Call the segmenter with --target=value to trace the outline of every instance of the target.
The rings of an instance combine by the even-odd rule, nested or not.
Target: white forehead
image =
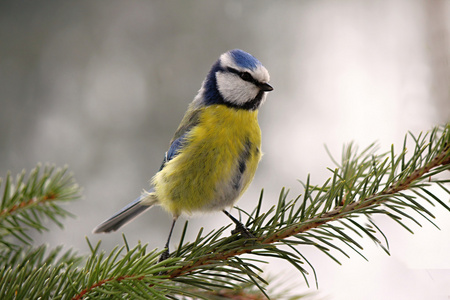
[[[252,75],[253,78],[260,82],[269,82],[270,78],[269,74],[266,68],[257,60],[253,57],[248,54],[250,61],[244,65],[238,63],[230,52],[226,52],[220,56],[220,64],[222,68],[226,70],[227,66],[228,67],[235,69],[239,71],[248,72]]]

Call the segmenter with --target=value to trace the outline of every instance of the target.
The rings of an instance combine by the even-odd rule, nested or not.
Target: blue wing
[[[183,148],[186,137],[186,136],[188,132],[182,135],[182,136],[175,140],[174,140],[169,149],[166,156],[167,161],[169,161],[177,155],[181,150]]]
[[[201,112],[201,109],[196,109],[190,106],[179,126],[172,140],[169,148],[165,155],[164,159],[160,168],[161,171],[167,162],[177,156],[182,150],[186,145],[187,135],[194,127],[198,125],[199,121],[199,116]]]
[[[187,131],[180,137],[174,140],[170,146],[169,150],[165,153],[165,155],[164,159],[160,168],[160,170],[162,170],[167,162],[174,158],[182,149],[184,146],[184,144],[188,131]]]

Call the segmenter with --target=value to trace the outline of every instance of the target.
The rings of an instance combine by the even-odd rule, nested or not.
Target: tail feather
[[[106,233],[117,230],[123,226],[130,222],[139,215],[152,207],[156,203],[156,199],[150,193],[146,193],[139,197],[135,200],[123,208],[118,212],[111,217],[100,224],[95,228],[94,227],[93,233]]]

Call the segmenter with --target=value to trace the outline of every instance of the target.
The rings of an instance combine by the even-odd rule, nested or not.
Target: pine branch
[[[299,198],[286,203],[287,193],[282,191],[278,205],[265,214],[259,214],[260,204],[250,216],[246,224],[258,237],[251,246],[237,245],[209,249],[208,254],[199,256],[190,264],[169,272],[169,278],[173,279],[219,261],[226,261],[237,256],[247,253],[273,256],[287,259],[302,272],[307,273],[300,265],[305,258],[299,253],[282,252],[271,246],[272,244],[294,246],[298,244],[315,246],[334,259],[329,248],[334,248],[346,254],[331,243],[332,239],[340,240],[358,252],[362,247],[346,233],[345,227],[351,228],[355,232],[362,233],[376,242],[380,243],[373,233],[374,229],[379,230],[372,221],[368,228],[360,225],[352,219],[362,215],[386,214],[408,229],[402,221],[403,218],[412,218],[400,210],[410,208],[424,216],[423,213],[433,218],[432,214],[416,201],[417,196],[407,195],[402,192],[410,190],[416,192],[421,191],[426,194],[417,194],[422,198],[433,200],[450,211],[449,206],[439,199],[427,188],[433,183],[445,189],[443,185],[449,181],[429,178],[450,169],[450,125],[441,128],[437,128],[425,136],[416,138],[411,134],[415,143],[414,152],[409,160],[406,159],[406,138],[401,154],[395,157],[393,146],[390,153],[378,155],[373,154],[373,144],[359,155],[353,151],[351,145],[346,149],[341,166],[332,171],[333,175],[322,187],[309,185],[309,177],[306,183],[303,203],[298,203]],[[348,219],[352,223],[340,223],[343,227],[335,225],[333,221],[338,221]]]
[[[448,200],[441,200],[432,188],[437,187],[449,195],[448,184],[450,180],[441,178],[450,168],[450,124],[416,137],[409,133],[413,143],[411,154],[408,158],[407,137],[400,152],[395,153],[393,145],[388,153],[378,154],[373,144],[359,154],[351,144],[344,149],[341,163],[334,169],[330,169],[332,175],[323,185],[312,185],[308,175],[304,194],[288,201],[288,194],[283,188],[277,205],[272,207],[266,212],[262,212],[262,192],[258,205],[251,213],[241,212],[247,216],[246,226],[254,233],[256,239],[243,239],[236,235],[222,237],[227,227],[220,228],[205,235],[200,231],[194,242],[184,244],[185,226],[179,247],[168,260],[157,263],[158,253],[145,254],[135,249],[128,251],[126,261],[111,259],[112,254],[103,260],[110,271],[101,275],[93,269],[81,273],[95,275],[87,282],[80,282],[81,290],[73,299],[79,299],[93,295],[97,297],[107,292],[127,299],[139,295],[143,298],[173,298],[183,295],[207,299],[199,290],[218,292],[224,289],[235,289],[242,284],[249,284],[257,287],[268,298],[265,288],[267,283],[260,275],[263,271],[256,265],[263,263],[265,257],[276,257],[290,262],[307,279],[308,269],[315,270],[298,248],[305,245],[315,247],[337,262],[336,252],[348,256],[345,246],[364,257],[358,239],[368,237],[389,253],[387,239],[372,218],[375,214],[387,215],[410,232],[407,221],[420,224],[413,212],[433,223],[433,215],[425,206],[439,204],[449,211]],[[102,257],[97,255],[95,249],[92,256],[100,261]]]
[[[2,299],[62,299],[64,288],[70,286],[69,277],[64,275],[78,271],[74,268],[81,262],[82,258],[70,251],[62,253],[62,246],[52,250],[47,254],[48,250],[44,245],[36,248],[20,248],[18,252],[16,248],[11,248],[0,251],[0,295],[2,295]]]
[[[209,299],[268,299],[267,293],[261,293],[255,286],[254,282],[243,278],[244,272],[239,277],[234,274],[229,274],[221,267],[211,270],[210,278],[205,274],[190,274],[194,276],[187,279],[180,278],[176,281],[168,281],[166,272],[179,268],[178,264],[183,264],[181,258],[170,258],[163,262],[158,262],[161,252],[154,250],[146,253],[146,245],[139,244],[131,250],[125,238],[125,246],[113,249],[109,254],[100,251],[100,242],[94,248],[88,240],[92,253],[84,268],[69,280],[73,289],[65,295],[73,295],[68,299],[77,300],[86,298],[103,299]],[[271,290],[272,295],[284,295],[285,300],[293,287],[284,286],[282,291]],[[300,299],[306,296],[292,295],[289,299]]]
[[[0,243],[9,247],[13,246],[12,242],[5,240],[11,236],[17,239],[23,243],[28,244],[32,241],[27,232],[32,229],[40,231],[49,230],[42,221],[44,217],[49,219],[62,228],[62,223],[58,220],[67,216],[72,216],[69,212],[59,206],[60,204],[73,200],[79,197],[79,187],[75,184],[71,175],[67,173],[67,168],[55,170],[55,168],[47,165],[42,168],[39,164],[36,168],[31,171],[27,179],[25,177],[25,171],[18,175],[15,182],[8,173],[5,181],[3,194],[0,205]],[[0,186],[2,181],[0,177]]]
[[[0,294],[12,299],[220,299],[228,298],[259,299],[278,294],[266,290],[268,283],[262,276],[261,266],[269,256],[289,261],[303,275],[307,283],[311,269],[317,282],[315,270],[301,251],[303,246],[313,246],[340,264],[337,254],[349,257],[348,250],[353,251],[363,256],[360,240],[368,237],[389,254],[387,238],[374,221],[373,215],[386,215],[410,232],[409,224],[419,224],[420,217],[432,223],[434,218],[428,207],[439,205],[450,211],[447,200],[436,193],[436,187],[450,195],[448,172],[450,168],[450,123],[417,137],[410,134],[398,153],[392,145],[390,152],[378,154],[374,144],[360,152],[351,144],[344,148],[342,159],[331,172],[330,178],[321,185],[313,185],[308,175],[302,195],[289,200],[287,191],[282,190],[277,204],[266,211],[262,210],[263,192],[253,212],[240,211],[246,218],[246,225],[257,238],[245,239],[236,234],[228,236],[229,225],[205,234],[201,229],[193,242],[184,242],[188,223],[186,222],[178,248],[164,262],[157,262],[161,252],[156,250],[148,251],[146,245],[139,244],[132,249],[127,243],[107,253],[100,250],[100,242],[95,246],[90,245],[91,253],[80,267],[80,257],[69,252],[62,253],[60,248],[48,251],[43,247],[33,248],[25,243],[31,242],[28,230],[45,230],[41,220],[48,217],[61,226],[60,218],[70,214],[58,205],[78,197],[78,189],[65,169],[56,171],[46,166],[41,174],[39,167],[31,172],[27,181],[23,172],[13,184],[10,174],[7,177],[0,210],[0,242],[9,247],[0,248]],[[26,245],[19,246],[6,241],[5,237],[14,237]],[[406,147],[411,142],[413,147]]]
[[[68,274],[79,272],[76,268],[83,261],[81,257],[69,251],[62,253],[62,246],[48,251],[47,246],[32,247],[29,232],[35,230],[39,231],[48,230],[43,221],[48,218],[58,225],[62,227],[61,218],[72,215],[58,205],[79,198],[79,189],[71,175],[67,174],[67,168],[55,170],[54,167],[47,166],[43,168],[39,165],[31,172],[26,180],[24,170],[14,181],[9,173],[6,177],[3,194],[0,205],[0,284],[0,294],[2,299],[56,299],[62,297],[63,293],[70,285]]]

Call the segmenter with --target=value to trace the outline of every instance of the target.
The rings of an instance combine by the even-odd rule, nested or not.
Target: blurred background
[[[101,238],[103,249],[107,250],[122,242],[121,232],[125,233],[130,244],[149,243],[149,248],[163,247],[172,218],[157,207],[116,234],[92,235],[91,230],[100,222],[137,197],[159,167],[169,142],[189,103],[194,97],[210,67],[222,52],[239,47],[257,57],[270,72],[274,89],[259,114],[265,154],[253,183],[239,203],[243,209],[252,210],[261,190],[265,189],[264,204],[266,208],[275,204],[282,187],[289,188],[292,199],[302,192],[300,182],[310,174],[312,183],[321,184],[331,175],[326,167],[334,167],[325,150],[325,144],[336,158],[340,158],[343,145],[353,141],[362,149],[377,140],[381,151],[389,150],[392,143],[399,148],[407,131],[417,133],[450,121],[450,1],[424,0],[334,1],[114,1],[2,1],[0,7],[0,176],[31,169],[39,162],[70,166],[78,182],[84,189],[83,198],[66,208],[78,217],[66,221],[64,230],[57,228],[36,238],[38,242],[76,248],[81,253],[87,253],[86,235],[94,244]],[[448,299],[450,292],[450,217],[442,208],[434,208],[439,230],[422,220],[423,227],[413,226],[414,236],[391,221],[381,218],[378,223],[390,240],[391,257],[370,241],[363,240],[365,260],[355,253],[349,252],[352,258],[341,257],[342,267],[313,248],[299,248],[316,268],[320,295],[329,299]],[[312,288],[307,288],[301,275],[289,265],[276,261],[263,267],[270,276],[289,279],[300,291],[315,292],[314,279],[311,275]],[[191,218],[187,238],[193,240],[202,225],[208,231],[231,223],[222,213]],[[184,222],[183,218],[177,225],[172,245],[176,246]]]

